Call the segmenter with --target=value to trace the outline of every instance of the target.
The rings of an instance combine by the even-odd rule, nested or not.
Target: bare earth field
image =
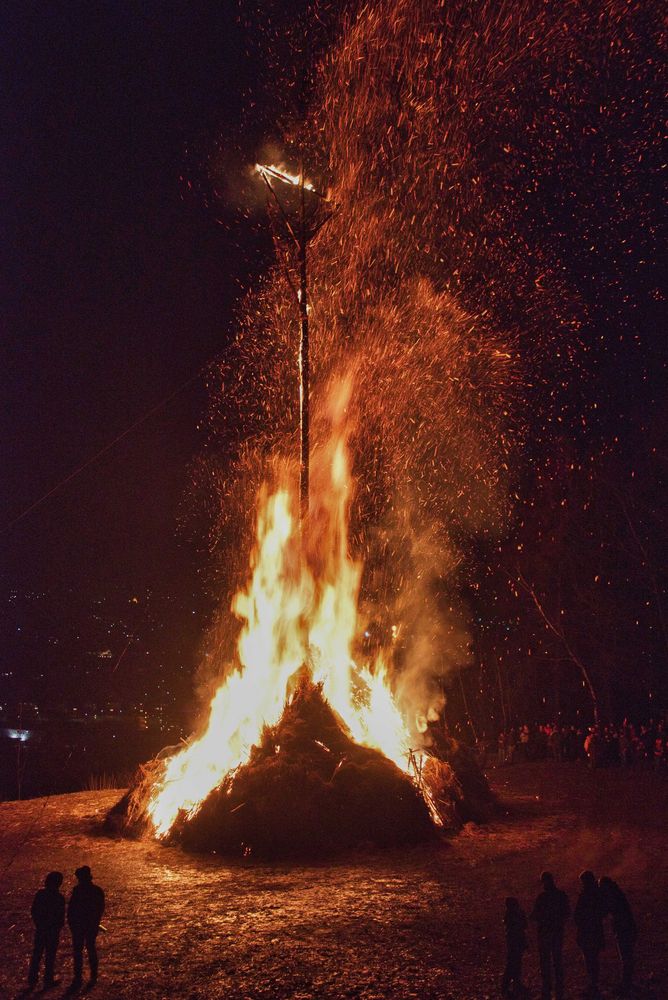
[[[668,998],[668,780],[652,773],[589,772],[580,764],[523,764],[491,772],[492,783],[506,806],[488,827],[468,828],[434,848],[379,854],[359,854],[318,866],[230,864],[211,857],[193,857],[157,844],[109,840],[94,834],[92,828],[120,793],[91,792],[0,804],[0,998],[16,997],[24,985],[31,946],[30,902],[48,869],[62,869],[68,891],[77,865],[88,863],[107,894],[106,933],[100,935],[100,980],[92,995],[103,1000],[182,998],[189,1000],[288,1000],[375,1000],[417,998],[428,1000],[481,1000],[498,995],[503,961],[503,898],[512,893],[528,908],[537,892],[539,871],[548,867],[575,902],[578,874],[585,866],[618,880],[629,896],[640,926],[638,961],[639,997]],[[566,952],[568,997],[581,997],[584,980],[571,922]],[[603,996],[613,997],[618,965],[610,938],[602,962]],[[535,942],[524,961],[531,997],[539,996]],[[72,979],[68,935],[63,935],[58,970],[64,987]],[[47,996],[63,996],[60,987]]]

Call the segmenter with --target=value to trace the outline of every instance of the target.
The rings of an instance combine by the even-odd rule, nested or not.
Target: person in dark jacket
[[[555,994],[556,1000],[563,1000],[564,990],[563,959],[562,955],[563,945],[564,926],[570,914],[570,905],[567,895],[557,888],[552,873],[542,872],[541,879],[543,889],[537,898],[530,916],[537,923],[539,959],[542,983],[542,1000],[551,1000],[552,976],[554,972]]]
[[[634,917],[626,896],[617,883],[608,877],[602,877],[599,882],[605,914],[611,914],[613,932],[615,936],[622,965],[622,976],[621,993],[627,996],[632,990],[634,967],[634,947],[637,936],[637,929]]]
[[[505,903],[504,921],[506,936],[506,965],[502,981],[501,991],[505,995],[518,994],[524,991],[521,980],[522,968],[522,956],[527,947],[527,918],[518,901],[515,897],[507,897]]]
[[[63,880],[62,873],[53,871],[46,876],[43,888],[36,893],[31,908],[31,913],[35,928],[33,952],[28,973],[28,983],[31,990],[37,983],[42,956],[45,955],[44,980],[44,989],[48,989],[58,984],[54,977],[55,960],[61,931],[65,921],[65,898],[59,890]]]
[[[90,985],[96,984],[98,973],[98,959],[96,947],[96,940],[105,906],[105,899],[103,890],[93,883],[90,866],[83,865],[74,872],[78,882],[72,891],[67,910],[67,921],[72,934],[74,970],[74,979],[70,989],[74,990],[79,988],[82,982],[83,960],[83,949],[85,943],[90,969]]]
[[[582,888],[573,914],[577,929],[576,941],[582,952],[589,983],[588,991],[590,996],[598,996],[598,986],[600,966],[599,955],[604,946],[603,918],[605,913],[603,896],[595,877],[591,871],[584,871],[580,876]]]

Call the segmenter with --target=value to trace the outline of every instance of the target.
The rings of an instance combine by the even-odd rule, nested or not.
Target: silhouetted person
[[[104,910],[105,902],[103,890],[93,883],[90,866],[84,865],[74,872],[79,883],[73,888],[67,910],[67,921],[72,934],[73,950],[74,976],[70,989],[74,990],[81,986],[83,966],[83,949],[85,944],[90,968],[90,984],[94,985],[97,981],[98,969],[98,958],[96,948],[96,939]]]
[[[577,928],[576,941],[582,952],[589,981],[589,995],[597,997],[600,966],[599,959],[600,952],[604,947],[603,917],[605,913],[603,895],[592,872],[584,871],[580,876],[582,887],[574,912],[574,918]]]
[[[562,951],[563,943],[564,926],[570,914],[570,907],[567,895],[556,887],[552,874],[544,871],[541,876],[543,890],[536,899],[530,918],[537,922],[539,958],[542,983],[542,1000],[551,1000],[552,975],[554,972],[555,994],[556,1000],[563,1000],[564,984]]]
[[[47,989],[55,985],[54,972],[55,960],[61,931],[65,921],[65,898],[59,890],[63,880],[62,872],[49,872],[45,879],[44,887],[37,892],[32,903],[31,914],[35,926],[34,945],[28,976],[29,987],[34,988],[37,983],[42,956],[45,955],[44,979],[44,988]]]
[[[504,921],[506,936],[506,965],[502,981],[501,989],[503,994],[520,993],[524,990],[521,981],[522,965],[522,956],[527,947],[526,931],[528,926],[526,916],[517,899],[513,897],[507,897],[505,903]]]
[[[624,893],[615,881],[607,877],[602,877],[599,882],[605,912],[611,914],[613,931],[615,935],[622,967],[622,980],[621,987],[622,993],[627,994],[631,991],[634,971],[634,947],[637,936],[637,929],[631,908]]]

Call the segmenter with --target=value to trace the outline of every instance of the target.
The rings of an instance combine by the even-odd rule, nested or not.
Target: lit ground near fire
[[[497,995],[503,952],[501,918],[504,896],[515,893],[527,906],[536,893],[539,870],[550,867],[574,900],[578,873],[585,866],[617,878],[630,897],[640,924],[638,963],[643,997],[668,996],[668,914],[665,904],[668,889],[666,780],[653,774],[588,773],[581,765],[520,765],[491,773],[494,786],[510,808],[487,828],[467,830],[436,848],[368,855],[363,853],[333,863],[310,867],[233,865],[211,858],[195,858],[157,844],[109,840],[90,833],[118,793],[85,793],[0,805],[0,997],[14,997],[24,985],[31,938],[28,906],[47,869],[63,869],[68,887],[74,867],[87,862],[108,895],[107,933],[101,936],[101,979],[93,995],[110,1000],[167,998],[251,1000],[315,1000],[408,998],[478,1000]],[[580,996],[584,980],[570,924],[567,951],[569,995]],[[604,996],[611,996],[617,973],[615,952],[609,940],[603,963]],[[537,995],[536,949],[534,943],[526,958],[527,981]],[[64,985],[70,978],[69,957],[63,948],[60,971]]]

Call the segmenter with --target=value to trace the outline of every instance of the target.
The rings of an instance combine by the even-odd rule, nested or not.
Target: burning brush
[[[379,751],[354,743],[324,698],[321,687],[303,676],[287,702],[278,724],[265,728],[248,761],[229,774],[210,792],[194,815],[179,811],[167,839],[194,850],[265,858],[322,855],[368,843],[384,847],[418,843],[433,838],[435,830],[426,802],[413,781]],[[140,806],[153,782],[150,775],[134,791],[130,791],[112,812],[107,823],[137,834],[152,828],[147,811]]]
[[[250,584],[234,598],[232,609],[243,623],[237,645],[238,664],[215,692],[204,733],[177,752],[142,769],[137,782],[110,814],[109,826],[130,834],[144,833],[199,849],[268,856],[321,853],[369,842],[383,847],[426,840],[453,815],[453,802],[461,798],[452,769],[429,754],[424,738],[408,725],[396,701],[381,649],[371,664],[357,665],[350,656],[357,630],[357,603],[362,567],[348,552],[348,512],[352,488],[347,447],[346,415],[349,386],[340,387],[330,403],[331,433],[313,458],[313,504],[306,550],[289,491],[264,492],[260,499]]]
[[[412,758],[413,774],[409,776],[379,751],[356,743],[325,699],[321,688],[303,671],[277,725],[265,727],[257,746],[252,747],[248,761],[225,775],[194,812],[180,809],[164,839],[190,850],[257,858],[316,857],[362,846],[389,848],[433,841],[440,826],[456,827],[466,820],[486,818],[492,802],[487,783],[470,756],[453,741],[438,750],[451,756],[450,763],[433,754]],[[107,816],[106,829],[132,837],[156,833],[147,806],[165,762],[156,761],[140,770],[136,783]]]

